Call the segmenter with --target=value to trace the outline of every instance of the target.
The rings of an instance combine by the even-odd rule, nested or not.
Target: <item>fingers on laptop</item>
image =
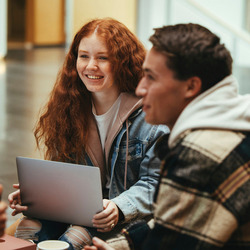
[[[107,200],[105,200],[103,201],[104,205],[104,210],[101,212],[95,215],[93,219],[93,226],[96,227],[99,232],[108,232],[112,230],[117,223],[119,218],[119,211],[116,205],[113,201]]]
[[[12,211],[12,216],[16,216],[15,215],[27,210],[28,209],[27,206],[23,206],[21,205],[20,190],[18,189],[19,190],[12,192],[14,193],[9,194],[8,199],[10,208],[14,209],[13,213]],[[20,186],[17,184],[16,184],[16,185]]]
[[[27,210],[29,208],[27,206],[23,206],[18,204],[14,206],[16,207],[12,208],[15,210],[12,212],[12,216],[14,216],[22,212]]]

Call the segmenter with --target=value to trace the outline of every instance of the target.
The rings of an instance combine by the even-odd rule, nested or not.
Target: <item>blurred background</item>
[[[39,110],[46,101],[55,81],[57,73],[63,62],[66,53],[74,35],[82,25],[93,18],[102,17],[113,17],[124,23],[129,29],[135,33],[148,49],[150,48],[149,37],[153,32],[153,28],[171,24],[192,22],[201,24],[218,34],[231,52],[234,59],[233,71],[239,82],[239,93],[250,93],[250,0],[138,0],[0,0],[0,183],[5,187],[1,198],[6,201],[9,193],[13,191],[12,184],[17,182],[17,176],[15,159],[17,155],[36,158],[43,158],[42,154],[37,151],[33,134],[33,128],[38,116]],[[8,225],[12,223],[13,219],[10,215],[11,211],[8,209],[9,220]]]

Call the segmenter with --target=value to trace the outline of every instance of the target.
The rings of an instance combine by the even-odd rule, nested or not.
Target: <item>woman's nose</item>
[[[94,59],[90,59],[88,62],[86,69],[87,67],[87,69],[96,70],[98,67],[97,61]]]

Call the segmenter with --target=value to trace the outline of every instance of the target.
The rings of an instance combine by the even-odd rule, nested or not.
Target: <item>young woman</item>
[[[153,215],[151,207],[159,170],[159,161],[154,154],[154,146],[158,137],[166,132],[167,128],[163,126],[153,126],[145,123],[142,108],[142,101],[135,96],[135,90],[142,75],[142,65],[145,55],[145,49],[133,33],[124,25],[113,19],[97,19],[85,24],[75,36],[62,68],[59,73],[48,103],[45,107],[35,129],[35,135],[38,146],[45,145],[45,158],[57,161],[64,161],[95,166],[100,168],[103,188],[103,211],[95,215],[93,219],[93,228],[86,228],[79,226],[24,218],[17,229],[16,236],[22,238],[33,238],[36,242],[47,239],[61,239],[69,242],[72,249],[81,249],[85,245],[91,243],[91,237],[95,235],[105,239],[117,232],[127,223],[142,218],[149,218]],[[20,190],[9,195],[10,206],[14,209],[14,214],[24,211],[27,207],[21,206],[18,202]],[[66,233],[60,236],[66,229]]]

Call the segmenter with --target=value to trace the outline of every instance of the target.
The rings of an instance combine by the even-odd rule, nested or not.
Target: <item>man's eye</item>
[[[154,77],[152,75],[148,74],[144,76],[146,77],[146,78],[150,80],[154,80]]]

